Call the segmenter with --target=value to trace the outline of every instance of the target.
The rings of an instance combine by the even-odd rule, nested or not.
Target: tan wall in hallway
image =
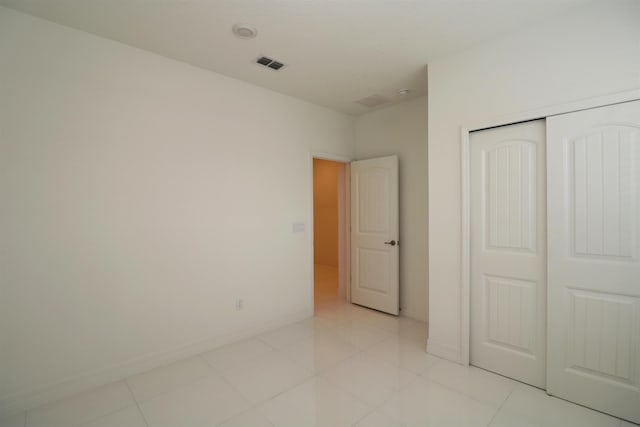
[[[341,165],[336,162],[318,159],[314,159],[314,251],[315,263],[334,267],[338,268],[338,172]]]

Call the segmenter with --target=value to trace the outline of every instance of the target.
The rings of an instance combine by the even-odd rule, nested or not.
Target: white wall
[[[309,227],[311,200],[310,151],[353,156],[353,121],[351,117],[140,50],[31,17],[0,7],[0,410],[16,410],[151,367],[249,333],[312,315]],[[307,222],[305,233],[292,234],[292,222]],[[244,298],[244,311],[235,312],[235,298]]]
[[[589,7],[520,33],[450,57],[433,61],[429,65],[429,184],[429,352],[460,361],[461,336],[460,331],[461,238],[460,127],[504,116],[597,96],[640,88],[640,3],[636,0],[613,0]]]
[[[427,100],[425,96],[417,99],[366,114],[356,119],[356,159],[362,159],[397,154],[399,158],[400,200],[400,293],[401,315],[425,321],[428,317],[427,221]]]

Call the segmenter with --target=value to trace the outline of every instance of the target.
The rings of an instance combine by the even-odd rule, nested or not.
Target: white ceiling
[[[353,102],[376,93],[398,102],[426,94],[426,64],[435,57],[461,50],[592,2],[588,0],[0,0],[0,4],[40,17],[153,52],[337,110],[356,115],[371,110]],[[258,29],[258,37],[251,40],[238,39],[230,32],[233,23],[246,23]],[[263,54],[288,64],[283,70],[276,72],[252,63]],[[396,95],[400,88],[409,88],[411,93],[403,98]]]

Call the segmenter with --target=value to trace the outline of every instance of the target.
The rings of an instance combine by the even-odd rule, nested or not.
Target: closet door
[[[640,419],[640,100],[552,117],[547,120],[548,184],[548,306],[549,312],[548,393],[638,423]]]
[[[545,387],[546,365],[546,272],[545,147],[545,124],[542,120],[475,132],[470,135],[471,241],[471,269],[470,273],[471,309],[471,364],[478,366],[541,388]]]

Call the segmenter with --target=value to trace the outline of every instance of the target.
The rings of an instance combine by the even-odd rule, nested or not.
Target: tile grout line
[[[223,424],[237,416],[245,413],[253,409],[257,409],[257,405],[245,397],[243,393],[238,389],[229,381],[224,376],[219,370],[212,366],[204,356],[204,352],[196,356],[202,359],[207,366],[211,369],[213,373],[239,395],[243,401],[245,401],[248,405],[248,409],[244,411],[230,417],[220,422],[218,426]]]
[[[509,399],[517,387],[517,384],[514,384],[514,386],[509,393],[502,403],[499,406],[496,411],[487,425],[487,427],[490,427],[493,422],[503,407]]]
[[[375,357],[368,354],[368,351],[375,346],[397,337],[401,339],[401,334],[396,331],[389,331],[374,325],[364,320],[362,326],[365,330],[380,332],[390,335],[376,343],[363,348],[348,343],[358,350],[357,352],[345,359],[337,363],[333,366],[324,370],[325,372],[345,362],[360,356],[369,357],[375,361],[382,363],[397,369],[405,370],[412,374],[413,378],[406,384],[393,391],[397,393],[404,387],[412,383],[420,377],[420,374],[405,369],[400,366]],[[325,378],[321,377],[316,374],[317,378],[322,380],[335,387],[371,409],[353,422],[350,426],[354,426],[379,409],[392,399],[392,395],[382,401],[381,403],[372,405],[363,401],[349,390],[343,387],[339,384],[334,383]],[[344,321],[340,323],[345,323],[348,321]]]
[[[276,398],[282,394],[295,388],[312,378],[316,374],[312,371],[310,371],[305,367],[287,357],[278,349],[270,345],[266,342],[260,339],[258,334],[255,336],[248,339],[257,339],[272,349],[270,351],[274,352],[295,364],[298,367],[311,374],[311,376],[306,378],[302,381],[292,386],[261,402],[255,403],[247,399],[242,392],[233,385],[219,370],[213,367],[201,354],[197,356],[202,358],[205,362],[214,372],[217,375],[243,398],[249,405],[249,409],[255,409],[259,411],[259,406],[264,404],[269,401]],[[222,422],[229,421],[226,420]]]
[[[220,422],[215,426],[219,426],[229,421],[235,417],[250,412],[248,411],[254,410],[264,416],[258,409],[258,405],[248,400],[233,384],[229,382],[219,370],[210,363],[204,356],[205,353],[201,353],[195,356],[203,361],[208,368],[212,371],[211,373],[216,376],[226,384],[240,396],[248,405],[247,409]],[[273,426],[269,419],[266,420]],[[246,339],[251,339],[255,337],[250,337]],[[219,348],[223,348],[227,345],[219,347]],[[148,422],[146,426],[149,426]]]
[[[141,415],[144,422],[147,427],[151,427],[145,415],[140,406],[140,405],[133,392],[130,385],[126,379],[122,382],[124,382],[132,397],[135,403],[138,410]]]
[[[122,380],[126,384],[130,391],[133,397],[134,402],[139,406],[140,403],[145,403],[145,402],[181,389],[191,385],[203,382],[214,377],[219,377],[217,378],[223,379],[221,374],[215,369],[205,362],[205,363],[210,370],[210,372],[203,376],[193,379],[189,382],[183,383],[176,385],[171,388],[151,395],[140,401],[136,398],[130,386],[126,380]],[[143,372],[143,374],[154,370],[152,370]],[[199,357],[194,355],[192,358]]]
[[[213,375],[218,377],[234,390],[238,392],[249,405],[248,411],[252,409],[258,409],[258,405],[261,405],[285,393],[311,379],[316,380],[320,379],[334,385],[323,377],[320,376],[341,363],[362,355],[366,355],[380,362],[399,368],[401,367],[382,359],[367,355],[368,350],[377,345],[396,337],[401,339],[402,335],[396,331],[390,331],[371,322],[367,319],[353,318],[327,321],[315,315],[308,318],[312,320],[319,320],[324,323],[332,337],[345,344],[352,346],[356,351],[346,358],[320,371],[311,370],[286,356],[284,349],[277,348],[266,341],[258,334],[248,338],[256,339],[278,354],[293,362],[302,369],[309,372],[310,376],[303,381],[262,402],[255,404],[244,397],[237,388],[226,379],[218,369],[209,363],[202,353],[195,356],[211,370],[209,374],[189,382],[190,384],[205,380]],[[334,334],[351,321],[361,323],[357,326],[373,332],[383,333],[390,336],[368,346],[357,346],[345,339]],[[146,427],[151,426],[140,406],[142,402],[136,399],[130,384],[126,378],[121,380],[129,392],[136,407],[141,415]],[[124,407],[107,413],[87,422],[93,422],[104,418],[128,408]],[[28,421],[27,410],[23,414],[22,426],[27,427]],[[297,343],[305,339],[313,339],[318,331],[314,329],[314,333],[308,336],[302,337]],[[360,399],[349,391],[337,386],[344,392],[360,401]],[[373,409],[362,417],[363,418],[382,405],[372,405]],[[159,393],[149,398],[165,394],[172,390],[167,390],[166,392]],[[417,377],[420,375],[413,372]]]
[[[324,369],[319,372],[312,370],[312,377],[308,378],[304,381],[288,389],[283,391],[259,404],[263,405],[275,399],[285,393],[301,385],[310,380],[321,380],[341,391],[362,404],[370,410],[356,420],[351,425],[353,426],[385,404],[390,398],[377,405],[371,405],[365,402],[348,390],[339,385],[335,384],[320,375],[339,365],[360,355],[366,355],[367,350],[380,343],[375,343],[365,348],[354,345],[339,337],[335,337],[341,342],[345,344],[350,345],[356,350],[353,354],[331,366]],[[383,342],[394,337],[399,335],[367,323],[364,327],[369,330],[389,334],[390,336],[380,341]],[[336,325],[331,326],[327,325],[331,330],[332,333],[336,333],[337,326],[342,326],[348,322],[348,320],[339,320]],[[284,354],[283,349],[274,348],[274,350],[287,359],[291,359]],[[396,368],[401,368],[385,361],[380,361],[375,358],[373,359],[387,364]],[[305,367],[292,360],[297,366]],[[315,319],[319,317],[315,315],[310,319]],[[262,414],[257,404],[256,409]],[[313,338],[315,334],[305,338]],[[266,345],[270,344],[264,341]],[[420,375],[413,374],[417,377]]]
[[[275,427],[276,427],[275,425],[257,405],[252,408],[268,422],[270,426]]]
[[[351,424],[352,427],[356,425],[367,417],[371,415],[378,409],[383,405],[381,405],[375,407],[356,420],[352,423]]]
[[[353,354],[337,363],[318,372],[314,369],[310,370],[305,366],[286,355],[284,350],[289,347],[307,339],[313,339],[317,335],[314,327],[313,333],[307,336],[301,337],[283,348],[279,348],[273,345],[262,338],[260,333],[247,339],[256,339],[264,344],[277,354],[290,361],[300,368],[309,372],[311,376],[296,384],[259,403],[254,403],[247,400],[250,406],[246,412],[253,409],[265,417],[270,424],[273,424],[260,409],[260,407],[286,393],[300,386],[310,380],[321,380],[335,387],[366,406],[373,408],[353,423],[355,424],[379,408],[391,398],[378,405],[371,405],[363,401],[351,392],[329,381],[321,376],[321,374],[338,365],[359,355],[366,355],[367,351],[374,346],[391,339],[395,337],[409,340],[408,337],[403,337],[399,332],[393,331],[389,331],[363,320],[362,328],[373,331],[390,335],[379,342],[363,348],[354,345],[340,337],[334,337],[339,341],[345,344],[350,345],[356,350]],[[335,334],[338,328],[345,325],[350,319],[338,320],[326,320],[314,313],[314,315],[305,320],[318,320],[325,322],[331,333]],[[203,358],[206,364],[220,376],[223,380],[244,397],[233,385],[204,358],[202,354],[198,356]],[[399,369],[403,369],[402,367],[373,357],[373,359]],[[410,383],[421,376],[419,373],[409,371],[415,376]],[[304,320],[292,323],[291,325],[303,322]],[[331,321],[336,323],[330,326]],[[229,420],[224,420],[221,424]]]
[[[449,385],[434,379],[426,377],[421,374],[417,374],[418,378],[429,383],[432,383],[436,385],[444,388],[451,392],[458,394],[467,398],[475,402],[484,406],[489,406],[493,407],[495,405],[492,403],[480,400],[466,392],[460,391]],[[498,411],[502,406],[508,399],[515,389],[515,387],[509,391],[503,402],[498,405]]]
[[[78,424],[74,424],[68,427],[82,427],[88,424],[105,418],[109,416],[113,415],[126,409],[134,405],[128,405],[106,413],[90,420]],[[133,402],[137,407],[137,402],[126,380],[120,380],[100,387],[104,387],[122,382],[124,383],[131,396]],[[68,399],[64,399],[34,408],[32,410],[55,404],[72,398],[85,393],[95,390],[94,388],[70,397]],[[26,410],[24,420],[24,427],[27,427],[27,412]],[[147,427],[149,426],[145,420]]]

